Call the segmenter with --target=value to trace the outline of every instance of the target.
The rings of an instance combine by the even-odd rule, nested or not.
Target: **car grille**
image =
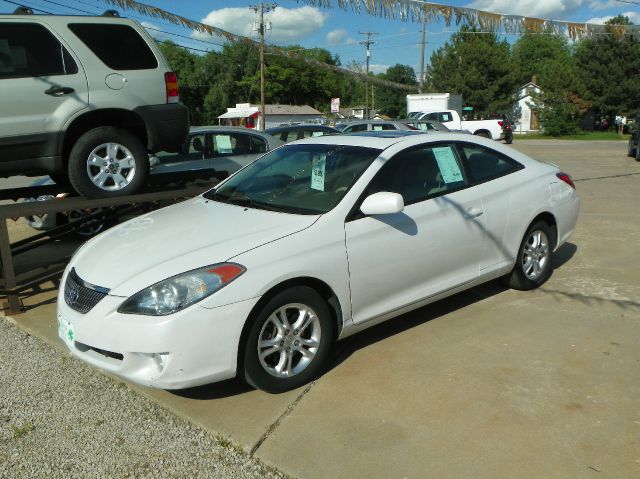
[[[66,304],[74,310],[83,314],[88,312],[102,299],[107,295],[109,289],[96,286],[83,281],[77,274],[73,268],[67,276],[64,288],[64,299]]]

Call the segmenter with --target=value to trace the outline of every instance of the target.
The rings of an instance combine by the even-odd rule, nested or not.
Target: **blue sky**
[[[377,32],[372,38],[376,43],[371,47],[371,69],[376,72],[383,71],[389,66],[399,63],[419,69],[420,24],[383,19],[338,9],[322,9],[289,0],[279,0],[275,11],[265,16],[272,28],[267,34],[267,42],[276,45],[300,44],[305,47],[322,47],[339,56],[344,66],[352,62],[365,63],[365,49],[358,44],[366,37],[358,33],[365,31]],[[621,13],[629,16],[633,23],[640,24],[640,4],[617,0],[501,0],[448,1],[442,0],[442,4],[483,10],[496,13],[533,16],[547,19],[597,23]],[[145,0],[146,3],[183,16],[192,20],[205,22],[238,34],[256,37],[250,25],[258,18],[248,7],[251,1],[233,0],[213,1],[209,0]],[[162,20],[145,17],[133,11],[123,11],[121,15],[133,18],[154,29],[151,33],[159,38],[168,38],[195,51],[217,49],[222,40],[216,37],[203,37],[188,30],[171,25]],[[44,12],[72,14],[100,13],[111,6],[100,0],[11,0]],[[433,50],[442,46],[456,29],[455,25],[447,27],[440,22],[427,23],[426,63]],[[16,8],[16,4],[0,0],[0,12],[10,12]],[[514,42],[518,37],[511,35],[505,38]]]

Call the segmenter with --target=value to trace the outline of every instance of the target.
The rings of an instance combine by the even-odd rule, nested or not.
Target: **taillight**
[[[575,189],[575,185],[570,176],[571,175],[566,174],[566,173],[561,172],[556,174],[557,177],[568,185],[574,189]]]
[[[503,127],[504,123],[503,121],[498,121],[499,126]]]
[[[164,76],[165,76],[166,93],[166,99],[167,103],[179,103],[179,95],[178,82],[177,75],[172,72],[166,72]]]

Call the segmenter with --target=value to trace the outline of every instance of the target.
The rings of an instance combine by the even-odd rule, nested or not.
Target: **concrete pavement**
[[[636,252],[640,239],[640,163],[626,157],[626,142],[525,141],[515,138],[514,147],[539,159],[557,163],[574,177],[583,202],[577,232],[555,257],[556,272],[540,290],[525,293],[508,290],[491,283],[384,323],[338,344],[332,369],[309,387],[278,396],[254,391],[235,380],[176,393],[130,386],[181,416],[231,439],[282,471],[301,478],[482,477],[640,477],[640,257]],[[30,310],[14,318],[18,325],[63,348],[56,340],[54,286],[25,300]]]

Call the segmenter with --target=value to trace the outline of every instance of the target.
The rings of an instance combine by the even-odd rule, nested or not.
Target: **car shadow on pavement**
[[[329,371],[339,366],[358,350],[366,348],[388,338],[399,334],[428,322],[459,310],[508,290],[509,288],[498,281],[491,281],[420,308],[379,324],[340,341],[336,344],[333,361],[327,369]]]
[[[207,400],[220,399],[239,395],[255,390],[241,379],[237,378],[226,380],[206,385],[179,390],[173,390],[167,391],[175,395],[188,399],[201,400]]]
[[[363,349],[380,341],[461,309],[509,290],[508,286],[504,285],[498,280],[494,280],[459,293],[379,324],[340,341],[336,344],[333,361],[327,370],[331,370],[337,367],[359,349]],[[578,249],[576,245],[571,243],[565,243],[553,254],[553,261],[554,269],[559,269],[573,257]]]

